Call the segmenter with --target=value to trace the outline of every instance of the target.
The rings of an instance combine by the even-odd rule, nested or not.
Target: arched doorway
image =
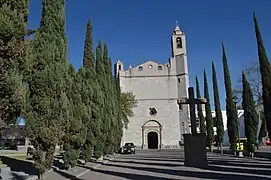
[[[149,132],[147,136],[148,144],[148,149],[158,149],[158,134],[156,132],[150,131],[152,132]]]
[[[155,149],[162,148],[162,126],[158,121],[154,120],[149,120],[143,124],[142,127],[142,149]]]

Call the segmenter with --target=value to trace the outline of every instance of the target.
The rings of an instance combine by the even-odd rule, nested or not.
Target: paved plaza
[[[105,161],[102,163],[89,163],[86,165],[78,165],[70,171],[61,170],[54,167],[53,168],[48,175],[46,179],[51,180],[65,180],[69,179],[88,180],[158,180],[181,179],[185,180],[206,179],[219,179],[258,180],[271,179],[271,159],[256,158],[252,159],[231,157],[232,155],[208,154],[209,168],[204,169],[185,167],[183,161],[184,157],[184,153],[182,149],[178,150],[137,150],[136,154],[126,155],[121,155],[113,159]],[[12,177],[17,180],[20,174],[20,179],[25,179],[23,172],[10,172],[9,168],[4,168],[1,174],[2,178]]]
[[[126,180],[128,179],[133,180],[157,180],[182,179],[186,180],[203,179],[229,179],[260,180],[271,179],[271,161],[266,159],[243,159],[232,157],[228,155],[221,155],[217,154],[208,155],[209,163],[209,168],[203,169],[185,167],[183,161],[183,151],[179,150],[140,150],[134,155],[122,155],[104,165],[102,165],[78,177],[81,180]]]

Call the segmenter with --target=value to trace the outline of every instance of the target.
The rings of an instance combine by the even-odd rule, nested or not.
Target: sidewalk
[[[99,160],[95,162],[89,162],[83,165],[84,164],[79,164],[70,170],[62,170],[57,167],[53,166],[49,173],[48,172],[45,178],[45,179],[50,180],[66,180],[79,178],[79,177],[92,170],[97,168],[98,167],[103,164],[105,164],[109,161],[117,157],[118,155],[113,156],[112,154],[112,156],[108,156],[104,157],[104,160]]]

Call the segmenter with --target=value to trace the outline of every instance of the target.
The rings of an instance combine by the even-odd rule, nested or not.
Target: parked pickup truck
[[[128,154],[135,154],[135,147],[134,143],[125,143],[125,145],[123,147],[123,153]]]

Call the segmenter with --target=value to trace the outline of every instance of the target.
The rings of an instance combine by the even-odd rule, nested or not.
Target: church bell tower
[[[171,36],[172,54],[172,65],[176,72],[177,92],[178,92],[177,97],[178,98],[183,98],[188,97],[188,88],[189,84],[188,69],[187,59],[186,44],[185,33],[181,30],[179,26],[176,21],[176,24]],[[179,110],[180,132],[181,135],[180,139],[182,143],[183,142],[183,138],[182,134],[188,133],[190,132],[189,127],[190,123],[189,116],[189,111],[188,106],[183,106],[181,110]]]
[[[177,56],[178,55],[186,55],[186,43],[185,36],[184,32],[182,32],[179,26],[176,21],[176,25],[174,30],[173,30],[171,42],[172,48],[172,56],[173,58]]]

